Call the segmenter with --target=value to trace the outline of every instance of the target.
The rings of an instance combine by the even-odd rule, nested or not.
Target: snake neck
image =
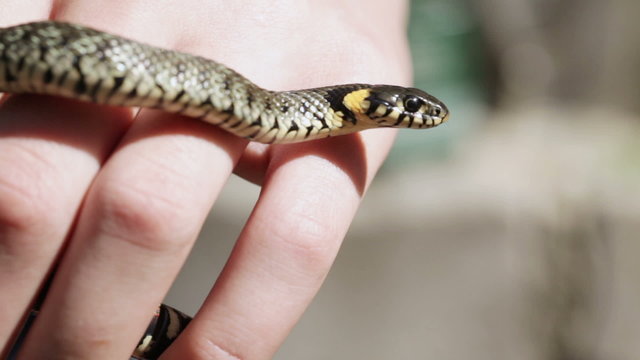
[[[364,121],[345,106],[344,99],[352,92],[369,87],[365,84],[357,84],[325,87],[292,91],[271,91],[261,88],[254,84],[245,84],[233,91],[232,103],[222,111],[214,112],[210,118],[205,120],[220,126],[236,135],[264,143],[291,143],[347,134],[371,127],[369,123]]]

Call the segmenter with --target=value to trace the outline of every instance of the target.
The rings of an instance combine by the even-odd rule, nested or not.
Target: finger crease
[[[223,360],[243,360],[241,359],[243,358],[238,355],[232,353],[221,347],[210,340],[206,340],[207,344],[211,347],[209,353],[214,356],[213,357],[213,358]]]

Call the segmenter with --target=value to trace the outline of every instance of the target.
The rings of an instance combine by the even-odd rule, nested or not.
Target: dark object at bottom
[[[146,360],[157,359],[171,344],[184,329],[190,321],[190,317],[179,311],[166,305],[162,304],[157,310],[145,333],[139,342],[130,360]]]
[[[158,358],[172,343],[185,328],[191,319],[189,316],[169,306],[162,304],[157,310],[147,329],[138,344],[130,359],[131,360],[153,360]],[[23,328],[9,353],[7,360],[15,360],[22,344],[25,338],[38,313],[38,310],[32,310],[24,324]]]

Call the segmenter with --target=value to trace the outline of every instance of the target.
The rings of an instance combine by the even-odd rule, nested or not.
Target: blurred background
[[[416,87],[428,89],[446,102],[453,113],[449,123],[430,132],[402,132],[392,154],[369,191],[332,270],[318,296],[275,359],[326,359],[623,360],[640,358],[640,88],[640,1],[612,0],[414,0],[411,9],[409,35],[413,50]],[[213,212],[191,258],[166,301],[192,315],[203,300],[230,251],[260,189],[237,178],[232,180]]]

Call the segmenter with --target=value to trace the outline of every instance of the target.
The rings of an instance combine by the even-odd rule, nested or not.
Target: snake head
[[[440,100],[420,89],[386,85],[375,85],[368,88],[352,92],[345,99],[345,105],[357,114],[359,118],[375,122],[375,126],[382,127],[410,128],[417,129],[434,127],[448,120],[449,112],[447,108]]]

